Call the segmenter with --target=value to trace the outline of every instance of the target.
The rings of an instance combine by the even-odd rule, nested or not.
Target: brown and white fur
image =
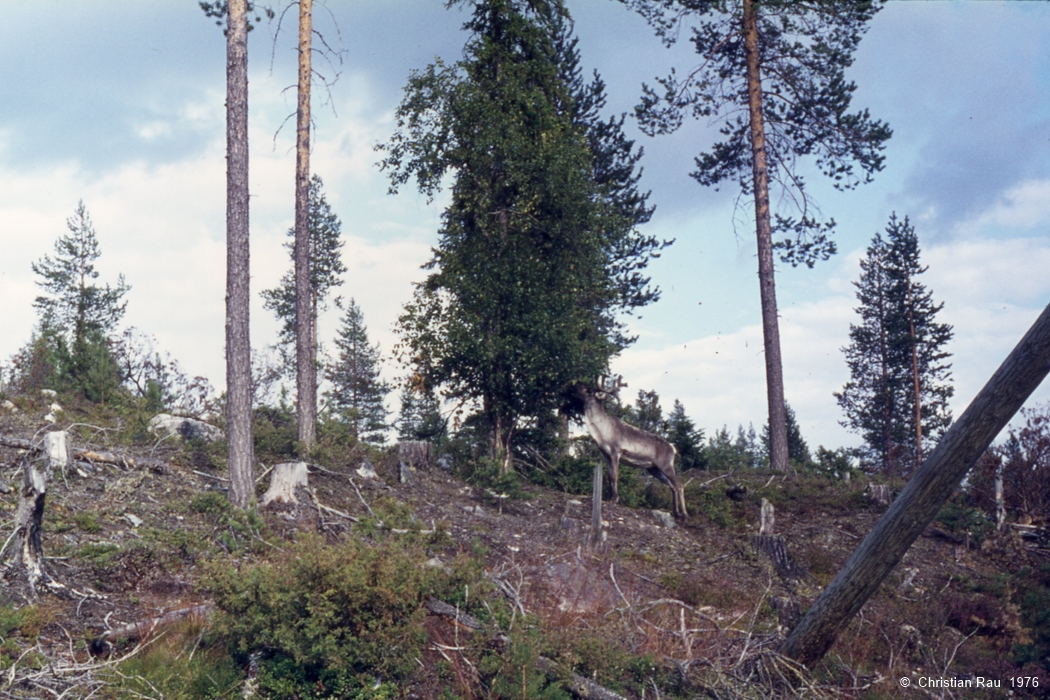
[[[618,502],[618,474],[620,462],[648,470],[653,475],[673,490],[673,509],[675,517],[686,518],[687,512],[684,491],[674,469],[675,448],[669,442],[658,436],[625,423],[621,420],[608,414],[604,409],[601,402],[607,395],[616,395],[619,389],[625,385],[619,376],[615,383],[610,383],[607,377],[603,376],[598,379],[596,389],[578,382],[574,388],[575,397],[584,405],[584,422],[589,433],[605,457],[612,488],[612,503]],[[594,498],[592,531],[597,539],[601,526],[602,468],[597,464],[594,474]]]

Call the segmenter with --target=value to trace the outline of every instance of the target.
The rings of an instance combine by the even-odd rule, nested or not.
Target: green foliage
[[[572,697],[556,682],[551,682],[544,671],[536,667],[541,653],[542,636],[539,630],[533,626],[519,625],[509,634],[502,653],[484,656],[479,665],[479,670],[484,678],[488,681],[490,696],[502,700],[568,700]]]
[[[347,272],[339,253],[344,243],[341,239],[341,222],[328,203],[323,192],[323,180],[315,173],[309,183],[309,216],[308,220],[310,280],[310,304],[313,327],[314,361],[317,349],[316,326],[318,314],[325,309],[328,294],[342,283],[341,275]],[[277,346],[281,356],[286,376],[295,377],[296,312],[294,266],[294,242],[295,232],[294,227],[289,229],[288,236],[291,240],[285,243],[293,262],[293,269],[286,273],[277,288],[261,291],[265,308],[273,312],[282,325]]]
[[[264,406],[256,408],[253,412],[252,434],[256,453],[278,456],[295,457],[297,453],[296,444],[298,438],[296,418],[294,411],[285,405],[275,407]]]
[[[242,669],[221,644],[216,644],[215,635],[202,628],[199,621],[189,621],[167,628],[164,634],[139,653],[123,661],[116,669],[104,671],[108,686],[101,697],[161,697],[172,700],[207,700],[232,697],[245,681]]]
[[[123,298],[129,289],[121,274],[116,287],[96,285],[92,282],[99,276],[94,264],[101,254],[94,229],[85,206],[80,202],[74,216],[66,221],[71,234],[59,237],[55,244],[55,257],[46,256],[32,265],[33,272],[39,276],[38,285],[46,292],[33,302],[39,313],[39,335],[33,342],[18,384],[37,384],[60,390],[71,390],[81,393],[91,402],[112,401],[118,394],[121,381],[108,337],[125,313],[127,303]]]
[[[527,3],[520,0],[494,0],[477,4],[465,28],[472,33],[462,60],[453,66],[438,62],[412,75],[397,116],[398,130],[386,146],[383,167],[391,173],[392,190],[414,178],[422,192],[433,197],[446,174],[454,175],[451,203],[446,209],[430,276],[419,285],[399,322],[401,360],[414,369],[425,388],[442,387],[449,397],[479,401],[495,455],[509,450],[520,419],[553,411],[560,402],[560,391],[576,378],[596,376],[625,339],[617,335],[616,311],[636,300],[618,285],[626,279],[609,264],[622,254],[620,272],[642,268],[649,254],[629,247],[635,231],[608,191],[598,182],[585,130],[576,122],[570,85],[562,73],[555,38],[566,15],[561,2]]]
[[[727,427],[724,426],[709,438],[705,451],[709,470],[720,472],[759,467],[767,463],[768,458],[760,443],[753,426],[749,426],[749,430],[745,432],[742,426],[739,426],[735,440],[731,435]]]
[[[74,521],[77,527],[82,531],[89,534],[97,534],[103,531],[103,527],[98,521],[97,517],[94,513],[84,511],[77,513],[74,517]]]
[[[383,444],[386,438],[385,432],[388,427],[388,413],[383,401],[390,390],[390,385],[380,379],[380,367],[381,357],[378,345],[372,346],[369,342],[367,331],[360,308],[351,298],[334,344],[339,352],[338,359],[327,369],[327,378],[333,384],[328,394],[328,407],[335,420],[347,423],[355,439],[374,444]]]
[[[752,3],[757,31],[760,106],[764,124],[764,140],[769,182],[782,193],[769,195],[769,200],[797,207],[797,218],[776,213],[773,235],[785,263],[811,265],[835,253],[835,243],[828,238],[835,225],[834,219],[822,223],[799,173],[801,158],[811,155],[820,171],[839,189],[852,189],[884,167],[881,152],[892,133],[887,124],[871,119],[867,111],[849,112],[856,85],[844,77],[868,24],[882,4],[877,1],[844,2],[825,0],[803,3],[775,0]],[[743,36],[744,4],[738,0],[726,2],[696,2],[692,0],[624,0],[646,18],[668,46],[678,39],[683,23],[701,63],[698,67],[659,80],[660,90],[645,86],[641,103],[636,110],[642,130],[650,135],[675,131],[689,115],[717,125],[724,139],[696,158],[697,169],[690,175],[702,185],[717,187],[725,181],[735,182],[746,199],[754,195],[747,64]]]
[[[405,440],[426,440],[440,445],[448,436],[447,422],[441,414],[440,403],[434,393],[423,388],[405,385],[400,396],[400,411],[396,423],[399,438]]]
[[[426,638],[424,602],[433,595],[443,596],[454,588],[475,583],[420,564],[426,559],[425,549],[399,539],[386,538],[374,545],[353,538],[335,546],[326,546],[317,538],[307,537],[296,542],[274,560],[246,566],[237,571],[225,564],[211,567],[205,585],[217,601],[216,629],[240,657],[252,651],[266,651],[259,677],[262,691],[271,697],[328,698],[388,697],[382,694],[366,694],[379,680],[398,685],[413,675]],[[480,568],[458,567],[458,576],[478,576]]]
[[[690,418],[686,415],[684,407],[680,401],[676,399],[672,411],[667,420],[667,439],[676,449],[679,461],[678,467],[680,472],[692,469],[705,469],[708,465],[708,458],[704,448],[704,429],[698,429]]]
[[[889,476],[910,474],[949,426],[952,417],[947,403],[952,394],[949,356],[944,347],[953,336],[952,326],[935,321],[944,304],[935,304],[931,294],[917,278],[927,269],[920,264],[918,237],[906,216],[902,222],[893,214],[887,226],[885,239],[877,232],[861,262],[861,279],[856,283],[860,324],[850,326],[850,344],[844,350],[851,380],[835,396],[846,417],[845,425],[864,439],[863,465],[869,469],[877,469]],[[917,400],[921,408],[921,443],[915,418]]]
[[[974,543],[978,544],[995,531],[995,525],[981,509],[966,506],[963,499],[958,494],[942,506],[935,519],[951,532],[969,536]]]
[[[801,433],[801,429],[799,425],[794,411],[789,404],[785,404],[785,419],[789,460],[791,465],[796,469],[812,469],[814,463],[809,448]],[[763,427],[761,438],[762,449],[765,454],[769,454],[769,428],[768,424]]]

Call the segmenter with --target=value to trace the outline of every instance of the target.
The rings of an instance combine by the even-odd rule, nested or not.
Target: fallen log
[[[89,645],[92,653],[97,655],[103,653],[110,645],[119,640],[134,642],[146,639],[160,627],[166,626],[185,619],[192,618],[204,619],[210,617],[215,608],[212,602],[194,606],[168,612],[160,616],[122,626],[105,632],[92,640]]]
[[[124,454],[115,452],[73,448],[70,453],[76,459],[94,463],[102,463],[131,468],[147,468],[157,473],[162,473],[166,471],[167,465],[163,462],[146,458],[137,458]],[[28,440],[0,435],[0,446],[25,450],[30,452],[41,451],[43,447]]]

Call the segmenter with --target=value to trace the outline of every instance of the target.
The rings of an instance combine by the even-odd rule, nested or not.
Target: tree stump
[[[271,478],[270,486],[260,502],[260,507],[265,508],[275,504],[298,505],[300,501],[297,495],[297,489],[308,489],[308,468],[305,462],[280,463],[274,467]]]
[[[884,506],[888,506],[893,499],[893,495],[891,487],[886,484],[878,484],[869,484],[865,487],[864,494],[880,505]]]
[[[428,441],[406,440],[398,443],[398,455],[399,461],[416,469],[430,469],[433,463],[434,455],[434,449],[432,444]]]
[[[16,517],[16,529],[12,536],[15,545],[13,560],[14,570],[24,569],[31,594],[37,595],[37,585],[42,581],[50,587],[60,587],[47,572],[42,546],[42,521],[46,499],[47,487],[55,468],[64,468],[69,462],[68,434],[64,431],[53,431],[46,434],[43,439],[42,458],[35,459],[25,458],[21,496]]]
[[[775,510],[773,504],[763,497],[761,501],[760,524],[760,529],[759,534],[763,536],[772,536],[773,534],[775,519]]]

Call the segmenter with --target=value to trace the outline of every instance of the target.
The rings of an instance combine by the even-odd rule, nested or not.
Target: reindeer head
[[[611,377],[608,375],[601,375],[597,378],[596,385],[597,390],[595,394],[596,398],[602,400],[608,396],[612,396],[619,403],[619,390],[628,386],[623,381],[622,375],[614,375]]]

